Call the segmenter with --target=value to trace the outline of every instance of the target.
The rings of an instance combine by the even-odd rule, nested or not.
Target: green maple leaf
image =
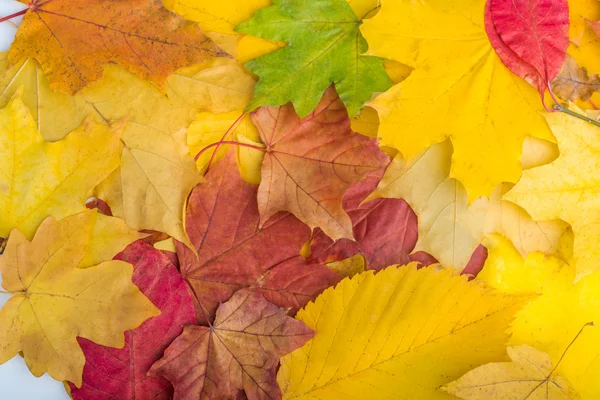
[[[304,117],[316,107],[326,89],[333,83],[350,116],[356,115],[364,103],[369,100],[374,92],[383,92],[390,88],[392,83],[385,71],[382,58],[362,55],[369,48],[359,29],[361,21],[345,0],[274,0],[272,6],[257,11],[252,18],[236,27],[237,32],[254,35],[262,38],[287,42],[288,46],[248,62],[244,65],[260,78],[255,88],[254,96],[247,108],[248,111],[267,105],[278,106],[291,101],[299,117]]]

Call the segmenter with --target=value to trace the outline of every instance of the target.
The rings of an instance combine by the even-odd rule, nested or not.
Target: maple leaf
[[[549,85],[559,72],[564,61],[569,43],[569,9],[567,0],[524,0],[509,2],[498,0],[489,0],[486,5],[485,18],[486,31],[490,41],[496,52],[504,64],[514,73],[523,78],[536,87],[542,96]]]
[[[244,64],[249,70],[259,76],[259,81],[256,86],[254,96],[247,108],[250,111],[262,106],[277,106],[291,102],[300,117],[305,117],[316,107],[327,88],[333,83],[350,116],[355,116],[366,101],[376,92],[382,92],[390,88],[392,83],[385,71],[382,58],[363,55],[369,47],[359,31],[360,20],[345,0],[314,0],[308,3],[296,0],[273,0],[273,6],[257,11],[251,19],[236,27],[236,31],[264,38],[287,42],[288,46],[250,61]]]
[[[83,338],[77,339],[87,360],[83,372],[83,383],[80,389],[70,382],[70,395],[74,400],[100,398],[139,399],[172,399],[173,386],[162,377],[148,377],[147,374],[151,366],[162,357],[164,351],[182,332],[184,325],[196,323],[193,299],[176,268],[165,255],[144,242],[138,241],[129,246],[115,258],[132,264],[134,268],[132,280],[149,300],[161,311],[160,315],[149,319],[134,330],[125,332],[125,347],[118,349],[102,346]]]
[[[519,400],[524,398],[533,400],[538,399],[575,400],[581,398],[565,378],[556,375],[548,354],[541,352],[530,346],[523,345],[507,348],[508,354],[513,362],[490,363],[476,368],[457,380],[441,388],[449,393],[466,400],[480,400],[491,399]]]
[[[396,148],[409,160],[429,147],[450,137],[455,150],[450,174],[465,186],[470,202],[482,195],[489,196],[501,182],[516,182],[520,177],[522,168],[520,163],[523,141],[529,135],[554,142],[551,132],[539,111],[543,110],[536,90],[505,67],[493,49],[485,29],[485,0],[452,0],[442,3],[429,0],[420,2],[399,1],[383,2],[378,14],[364,23],[361,29],[369,44],[370,54],[392,59],[415,68],[409,77],[369,103],[378,111],[380,119],[379,135],[384,145]]]
[[[230,300],[218,307],[215,323],[211,327],[195,326],[186,326],[182,335],[177,338],[165,352],[165,357],[154,364],[150,373],[163,375],[175,385],[175,398],[205,399],[220,398],[234,398],[243,390],[249,399],[269,399],[281,397],[276,380],[276,371],[280,357],[301,346],[314,335],[313,331],[304,324],[287,316],[285,310],[277,307],[265,300],[260,293],[242,289],[234,294]]]
[[[91,189],[109,175],[119,164],[119,157],[121,149],[120,134],[123,126],[117,126],[113,129],[88,121],[63,140],[53,143],[46,142],[39,134],[29,111],[17,93],[10,101],[6,107],[0,110],[0,158],[4,161],[0,178],[0,237],[7,237],[12,228],[18,228],[26,237],[31,238],[41,222],[49,215],[61,218],[86,210],[84,203]]]
[[[487,235],[494,233],[500,233],[513,240],[522,254],[538,250],[551,254],[559,252],[561,238],[566,235],[567,225],[561,221],[535,221],[522,209],[507,201],[502,201],[501,196],[507,189],[499,186],[490,199],[480,198],[469,205],[466,189],[458,180],[450,177],[451,163],[453,149],[449,139],[435,145],[408,161],[398,154],[391,162],[377,188],[369,198],[402,198],[409,204],[418,217],[418,240],[415,246],[415,251],[425,251],[437,259],[446,267],[463,269],[476,249]]]
[[[560,218],[572,226],[574,233],[574,255],[579,277],[596,270],[600,254],[600,249],[597,245],[597,238],[600,233],[600,207],[595,203],[598,190],[598,180],[596,172],[600,162],[597,153],[597,137],[600,132],[600,128],[586,122],[562,113],[556,113],[544,116],[552,128],[560,149],[560,157],[550,164],[526,171],[519,183],[506,194],[505,198],[523,207],[537,220]],[[589,116],[594,119],[597,113],[589,112]],[[575,112],[583,112],[575,107]]]
[[[297,314],[298,318],[317,332],[314,338],[303,347],[282,358],[278,379],[284,398],[319,399],[337,398],[384,399],[410,398],[421,399],[443,399],[445,395],[437,390],[440,385],[459,377],[474,367],[501,357],[505,350],[506,330],[514,314],[524,303],[524,299],[504,295],[452,274],[451,270],[436,272],[434,266],[417,270],[415,264],[398,268],[390,267],[375,274],[371,271],[344,280],[335,287],[327,290]]]
[[[389,157],[380,150],[374,140],[355,133],[350,130],[350,122],[341,100],[337,97],[334,88],[330,88],[324,95],[317,108],[306,118],[298,118],[291,103],[278,108],[263,107],[252,114],[252,118],[263,142],[266,146],[266,152],[262,167],[262,178],[258,193],[258,201],[262,224],[279,211],[289,211],[312,228],[319,227],[332,239],[353,238],[352,225],[350,219],[342,207],[342,197],[345,191],[368,173],[381,169],[389,163]]]
[[[310,229],[289,213],[281,213],[273,217],[260,227],[256,193],[256,186],[245,183],[238,173],[234,154],[231,150],[228,155],[211,169],[206,176],[208,183],[197,186],[191,193],[186,214],[186,229],[198,256],[186,246],[176,242],[181,272],[192,288],[199,303],[198,318],[205,323],[210,322],[220,302],[226,302],[236,290],[246,287],[261,291],[268,300],[279,306],[297,310],[316,297],[319,292],[341,280],[340,275],[319,264],[308,265],[299,255],[300,249],[310,236]]]
[[[554,93],[559,97],[565,100],[572,101],[578,101],[576,100],[586,101],[590,99],[594,93],[600,90],[600,77],[595,74],[588,74],[586,67],[579,67],[575,59],[568,54],[566,59],[559,73],[551,83],[551,87]]]
[[[194,23],[184,20],[165,9],[160,0],[136,0],[125,2],[101,1],[34,0],[29,7],[9,52],[9,61],[13,64],[30,57],[38,60],[55,90],[72,94],[101,78],[105,63],[115,63],[162,88],[168,76],[178,68],[198,63],[212,57],[226,54],[213,44]]]
[[[76,337],[84,337],[104,346],[123,347],[123,331],[135,328],[148,318],[157,315],[158,311],[131,281],[132,269],[130,265],[121,261],[110,261],[82,269],[77,267],[86,254],[93,225],[95,212],[89,211],[57,221],[49,217],[40,226],[31,242],[18,230],[12,230],[4,253],[0,259],[0,270],[2,274],[2,287],[13,295],[0,311],[0,364],[5,362],[21,352],[31,372],[37,377],[47,372],[57,380],[68,380],[80,387],[85,358]]]

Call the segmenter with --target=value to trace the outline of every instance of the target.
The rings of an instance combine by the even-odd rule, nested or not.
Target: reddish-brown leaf
[[[322,232],[318,233],[311,242],[311,260],[323,263],[342,260],[360,252],[365,257],[368,269],[378,270],[387,266],[397,264],[405,264],[411,261],[409,255],[416,244],[418,232],[416,215],[405,201],[400,199],[383,198],[377,199],[361,204],[376,187],[382,175],[382,171],[370,175],[352,187],[345,193],[342,203],[352,222],[355,240],[343,239],[334,242]]]
[[[488,0],[486,5],[485,18],[486,31],[492,45],[504,64],[515,74],[525,79],[543,94],[560,70],[563,64],[569,44],[568,30],[569,26],[569,12],[567,0]]]
[[[198,257],[185,245],[176,243],[182,273],[192,288],[199,304],[198,319],[205,324],[211,321],[219,303],[227,301],[235,291],[245,287],[252,287],[261,290],[269,300],[278,306],[294,310],[301,307],[325,289],[341,279],[340,275],[321,265],[306,266],[306,261],[298,256],[302,247],[310,237],[310,228],[288,213],[278,213],[260,227],[256,193],[256,187],[243,181],[238,171],[235,158],[235,153],[232,149],[227,156],[213,167],[206,176],[208,183],[197,186],[191,193],[188,203],[186,217],[186,229],[192,243],[196,249]]]
[[[353,238],[352,224],[342,205],[342,197],[346,190],[369,173],[385,167],[389,161],[389,157],[379,149],[375,140],[352,132],[348,115],[332,86],[325,93],[317,108],[305,118],[298,118],[291,103],[281,107],[264,107],[253,113],[252,118],[266,147],[266,152],[262,167],[262,178],[257,196],[262,224],[279,211],[288,211],[313,228],[319,227],[332,239]]]
[[[302,322],[288,317],[285,310],[266,301],[260,293],[245,288],[234,294],[229,301],[219,306],[214,325],[210,327],[198,326],[186,326],[184,331],[167,349],[163,358],[154,364],[150,373],[162,375],[172,382],[175,388],[175,399],[188,400],[234,399],[244,390],[248,399],[274,399],[282,397],[276,381],[276,371],[280,357],[300,347],[315,334]]]
[[[9,61],[14,64],[25,58],[37,59],[49,80],[53,89],[72,94],[102,77],[104,64],[115,63],[162,88],[168,76],[178,68],[197,63],[212,57],[226,55],[205,36],[196,23],[183,19],[164,8],[161,0],[32,0],[10,50]]]
[[[162,357],[164,351],[182,331],[184,325],[195,323],[193,299],[178,271],[161,252],[141,240],[130,245],[114,259],[126,261],[134,265],[133,281],[148,298],[161,310],[161,314],[148,320],[134,330],[125,332],[125,346],[121,349],[100,346],[86,339],[77,338],[86,358],[83,376],[83,384],[79,390],[70,383],[71,394],[74,400],[135,399],[171,399],[174,387],[163,377],[146,377],[150,367]]]

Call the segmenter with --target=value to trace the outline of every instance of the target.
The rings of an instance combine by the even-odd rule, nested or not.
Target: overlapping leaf
[[[115,258],[132,264],[134,268],[132,280],[139,288],[160,311],[160,315],[148,320],[134,330],[125,332],[125,347],[118,349],[102,346],[83,338],[78,339],[86,358],[86,363],[83,373],[83,383],[80,389],[70,383],[70,394],[74,400],[80,400],[111,397],[121,399],[172,399],[173,386],[162,377],[147,377],[150,367],[161,358],[165,349],[182,333],[184,325],[196,323],[193,298],[187,289],[184,281],[174,265],[166,257],[146,243],[140,241],[132,244]]]
[[[305,118],[298,117],[291,104],[277,108],[264,107],[252,114],[253,121],[266,148],[266,152],[262,167],[262,178],[258,193],[258,202],[262,224],[279,211],[289,211],[312,228],[319,227],[332,239],[353,238],[352,224],[342,205],[342,196],[349,187],[371,172],[376,171],[387,165],[389,158],[378,147],[374,140],[352,132],[346,111],[334,88],[329,88],[316,109]]]
[[[0,311],[0,363],[6,362],[21,351],[31,372],[37,377],[47,372],[57,380],[68,380],[80,387],[85,359],[76,337],[83,337],[105,346],[122,347],[124,343],[123,331],[135,328],[148,318],[160,313],[131,281],[132,267],[121,261],[110,261],[85,268],[76,268],[87,253],[96,211],[88,211],[59,221],[49,217],[40,226],[31,242],[18,230],[13,230],[0,261],[0,270],[2,274],[2,287],[13,295]]]
[[[382,92],[388,89],[392,83],[385,71],[382,58],[363,55],[368,47],[359,30],[362,16],[357,17],[345,0],[314,0],[309,3],[296,0],[273,0],[273,6],[256,11],[254,17],[235,28],[239,32],[286,42],[287,46],[272,53],[264,55],[245,64],[248,69],[259,76],[254,96],[247,109],[251,111],[260,106],[278,106],[291,102],[300,117],[305,117],[316,107],[327,88],[333,83],[350,116],[354,117],[366,101],[370,99],[374,92]]]
[[[277,307],[265,300],[260,293],[244,289],[235,293],[232,298],[218,308],[215,322],[210,328],[192,325],[185,327],[182,335],[177,338],[165,352],[165,356],[152,366],[151,373],[163,375],[175,385],[175,398],[206,400],[216,398],[235,399],[244,391],[248,399],[271,399],[280,397],[280,391],[276,381],[276,371],[280,357],[301,346],[315,333],[303,323],[287,316],[285,310]]]
[[[475,283],[469,283],[465,277],[453,277],[450,270],[437,272],[431,267],[416,270],[415,265],[400,267],[390,267],[376,274],[368,272],[343,281],[333,289],[329,289],[296,316],[317,332],[314,338],[303,347],[282,358],[278,379],[285,399],[323,399],[338,398],[387,399],[409,398],[422,399],[443,399],[448,397],[437,389],[449,380],[455,379],[476,366],[498,359],[505,351],[506,329],[524,300],[500,294]]]
[[[500,182],[517,182],[521,174],[520,158],[524,139],[529,135],[552,141],[550,130],[539,112],[543,109],[536,90],[506,68],[494,50],[486,33],[484,19],[486,0],[455,0],[445,1],[430,0],[421,2],[399,1],[383,2],[378,14],[365,22],[361,29],[369,44],[369,54],[390,58],[415,68],[408,78],[374,100],[371,104],[378,110],[381,122],[379,134],[384,143],[397,149],[409,160],[432,145],[450,137],[455,151],[452,160],[451,175],[464,185],[470,202],[482,195],[489,196]]]
[[[205,323],[211,320],[220,302],[226,302],[239,288],[250,287],[262,292],[267,299],[279,306],[298,310],[324,289],[341,279],[340,275],[319,264],[307,265],[306,261],[299,255],[301,247],[309,239],[310,229],[291,214],[279,213],[260,226],[255,186],[245,183],[238,173],[234,154],[231,150],[228,155],[209,171],[206,177],[209,182],[197,186],[190,196],[186,217],[186,228],[197,255],[181,243],[176,244],[182,274],[192,287],[199,305],[198,318]]]

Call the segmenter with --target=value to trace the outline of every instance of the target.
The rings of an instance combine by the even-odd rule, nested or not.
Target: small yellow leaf
[[[76,337],[83,337],[105,346],[120,347],[124,345],[124,331],[135,328],[148,318],[160,313],[131,281],[133,269],[131,265],[121,261],[110,261],[86,268],[77,268],[86,255],[94,229],[95,211],[88,211],[59,221],[50,217],[43,222],[31,242],[18,230],[12,230],[4,253],[0,260],[0,270],[2,274],[2,287],[13,295],[0,311],[0,363],[4,363],[21,352],[31,372],[37,377],[47,372],[57,380],[70,380],[80,387],[85,359]]]
[[[390,267],[376,274],[371,271],[344,280],[335,287],[327,290],[296,315],[317,333],[315,337],[301,348],[282,358],[278,378],[284,399],[342,399],[349,398],[386,400],[409,399],[450,399],[449,395],[438,390],[441,385],[462,375],[476,366],[501,358],[505,350],[506,330],[514,314],[526,299],[503,295],[474,282],[468,282],[465,276],[453,276],[451,269],[436,272],[435,268],[429,267],[418,270],[413,264],[405,267]]]
[[[523,345],[506,348],[512,362],[490,363],[479,367],[469,372],[459,379],[443,387],[447,392],[466,400],[567,400],[577,400],[581,398],[570,384],[568,380],[555,374],[552,363],[548,354],[541,352],[530,346]]]

